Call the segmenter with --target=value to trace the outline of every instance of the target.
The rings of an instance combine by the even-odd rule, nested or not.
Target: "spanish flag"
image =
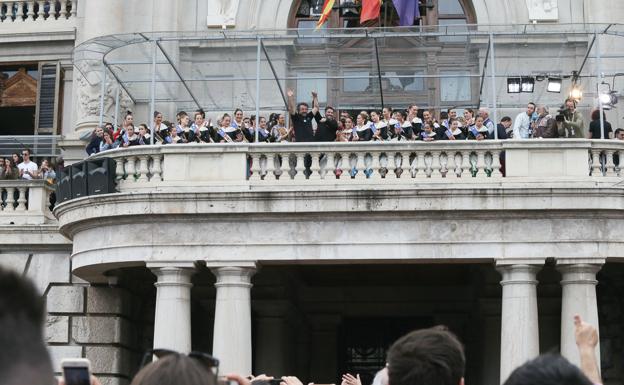
[[[329,17],[331,13],[335,0],[325,0],[322,10],[322,13],[320,18],[315,29],[317,30],[322,27]]]
[[[367,21],[377,19],[380,15],[380,9],[382,4],[382,0],[361,0],[362,5],[360,15],[360,25]]]

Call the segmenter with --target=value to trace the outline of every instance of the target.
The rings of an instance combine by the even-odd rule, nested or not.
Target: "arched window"
[[[469,0],[420,0],[420,19],[415,20],[415,25],[462,25],[475,23],[476,19],[472,5]],[[296,0],[293,4],[293,9],[290,27],[305,29],[314,28],[321,15],[324,0]],[[359,20],[359,1],[351,0],[335,0],[333,13],[324,27],[337,28],[348,28],[361,27]],[[398,16],[391,0],[385,0],[380,11],[380,18],[366,23],[366,26],[395,26],[399,25]]]
[[[441,109],[457,106],[475,106],[478,102],[478,95],[479,49],[464,36],[423,37],[413,36],[379,40],[379,45],[376,50],[371,40],[339,38],[334,40],[308,38],[300,40],[290,52],[288,74],[297,79],[288,85],[297,90],[297,98],[306,101],[311,90],[317,90],[322,105],[326,103],[344,110],[355,111],[363,109],[380,108],[382,93],[385,105],[402,108],[408,104],[415,103],[422,107]],[[425,26],[439,25],[441,31],[456,32],[466,30],[468,24],[474,24],[476,19],[471,0],[421,0],[421,16],[414,24]],[[290,28],[307,29],[307,35],[315,27],[321,15],[324,0],[295,0],[292,6]],[[359,28],[359,5],[353,0],[335,0],[334,9],[323,28]],[[365,26],[399,26],[399,19],[391,0],[383,0],[380,17]],[[321,64],[319,56],[325,57]]]

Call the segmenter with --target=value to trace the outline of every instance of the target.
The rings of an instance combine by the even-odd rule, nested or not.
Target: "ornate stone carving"
[[[208,0],[208,10],[207,23],[208,27],[231,27],[235,26],[239,5],[239,0]]]
[[[526,0],[527,5],[529,13],[529,21],[558,21],[558,0]]]
[[[84,65],[81,70],[75,72],[75,79],[77,86],[77,99],[76,120],[79,125],[86,123],[91,123],[99,120],[100,105],[101,80],[88,65]],[[115,112],[115,99],[119,85],[108,77],[105,87],[104,108],[104,121],[113,121]],[[127,94],[122,91],[119,102],[119,110],[121,116],[125,110],[132,109],[133,105],[131,100]],[[87,80],[83,74],[90,78]]]

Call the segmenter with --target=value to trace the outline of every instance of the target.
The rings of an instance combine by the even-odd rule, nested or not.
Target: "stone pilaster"
[[[154,348],[170,349],[180,352],[187,353],[191,351],[191,305],[190,301],[191,293],[191,276],[194,272],[193,263],[161,264],[147,264],[157,278],[155,285],[157,289],[156,305],[154,327]]]
[[[544,261],[537,261],[531,260],[529,265],[526,261],[497,261],[497,269],[502,276],[501,284],[502,288],[501,337],[500,382],[503,383],[514,369],[529,360],[539,355],[539,328],[538,324],[537,287],[538,282],[536,278],[537,273]]]
[[[598,259],[596,260],[585,260],[581,261],[567,260],[557,260],[557,268],[562,276],[561,284],[562,288],[561,338],[561,354],[571,362],[576,365],[580,365],[580,358],[577,346],[575,340],[575,333],[573,321],[573,317],[578,314],[586,322],[590,323],[598,329],[599,327],[598,312],[596,292],[596,274],[601,268],[604,263],[604,259]],[[596,348],[596,356],[600,368],[600,343]]]
[[[256,271],[255,264],[245,266],[210,266],[213,273],[217,279],[215,286],[217,290],[216,295],[214,330],[213,355],[220,360],[220,370],[224,373],[239,373],[245,375],[251,374],[252,368],[251,312],[251,278]]]

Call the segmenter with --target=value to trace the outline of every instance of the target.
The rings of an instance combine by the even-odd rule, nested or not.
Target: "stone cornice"
[[[89,220],[98,222],[112,220],[117,223],[124,222],[124,217],[136,222],[137,216],[144,217],[149,221],[156,217],[161,221],[176,220],[185,215],[204,215],[215,218],[242,215],[253,221],[254,214],[262,215],[262,219],[306,215],[348,215],[352,218],[380,215],[409,216],[418,211],[418,217],[443,217],[458,211],[474,218],[486,219],[497,218],[503,210],[506,217],[531,218],[548,211],[548,217],[589,217],[620,218],[624,209],[624,199],[616,199],[624,195],[624,188],[522,188],[468,188],[456,185],[452,188],[401,188],[381,190],[340,189],[333,189],[329,187],[294,191],[249,191],[242,187],[238,189],[229,188],[225,191],[198,192],[192,193],[161,191],[137,193],[120,193],[86,197],[70,201],[57,206],[54,213],[60,220],[60,231],[70,238],[76,227],[88,226]],[[611,200],[603,200],[604,196],[611,196]]]

